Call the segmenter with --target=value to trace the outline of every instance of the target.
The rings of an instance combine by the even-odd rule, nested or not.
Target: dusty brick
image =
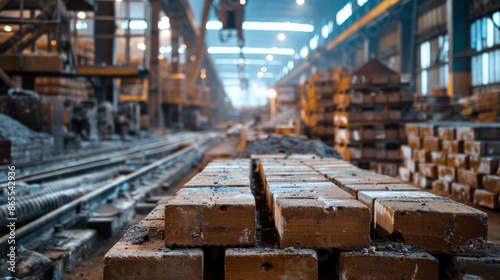
[[[187,183],[183,187],[190,188],[194,188],[217,187],[243,187],[250,188],[250,180],[249,175],[239,176],[233,172],[229,173],[204,173],[202,172],[197,175]]]
[[[402,145],[400,148],[400,152],[403,159],[409,160],[412,159],[412,148],[406,145]]]
[[[470,186],[470,187],[478,189],[479,188],[483,188],[483,180],[484,174],[480,174],[469,170],[462,169],[458,169],[457,176],[457,182],[466,185]]]
[[[431,161],[431,152],[426,150],[417,150],[416,155],[416,159],[414,159],[420,163],[430,163]]]
[[[368,207],[353,199],[349,200],[311,199],[278,199],[276,202],[276,216],[279,218],[274,221],[280,237],[280,248],[292,247],[313,248],[333,248],[345,250],[360,249],[367,246],[369,242],[370,228],[370,219]]]
[[[157,240],[155,241],[150,241],[137,245],[121,241],[114,245],[112,249],[105,255],[103,274],[104,279],[120,279],[124,280],[147,279],[170,279],[174,280],[193,279],[203,279],[203,251],[200,249],[167,249],[162,241]]]
[[[354,171],[320,171],[326,178],[330,180],[334,180],[335,178],[344,177],[351,177],[355,176],[358,177],[362,177],[370,174],[372,173],[365,170],[356,170]]]
[[[456,132],[455,127],[439,127],[438,130],[438,137],[443,140],[454,140],[456,137]]]
[[[225,256],[225,279],[229,280],[234,279],[313,279],[317,279],[318,273],[318,262],[316,252],[310,249],[298,249],[288,250],[255,248],[243,249],[226,249]]]
[[[408,146],[412,148],[413,149],[419,149],[423,148],[423,140],[421,137],[412,135],[409,135],[408,138]]]
[[[419,171],[418,166],[419,163],[413,160],[407,160],[409,161],[405,161],[405,162],[406,167],[411,171],[409,172],[416,173]]]
[[[463,184],[456,183],[452,183],[451,186],[451,197],[458,201],[463,202],[472,202],[473,196],[475,189]]]
[[[485,175],[483,179],[483,185],[486,190],[497,193],[500,193],[500,176],[492,175]]]
[[[432,162],[438,165],[446,165],[447,158],[447,154],[443,152],[431,152],[431,162]]]
[[[419,171],[420,175],[426,177],[426,178],[435,179],[437,178],[437,165],[433,163],[419,163]]]
[[[432,137],[437,135],[438,130],[437,126],[430,124],[421,124],[419,128],[419,136],[424,137]]]
[[[412,179],[410,170],[408,168],[401,166],[398,169],[398,171],[399,179],[403,181],[404,182],[411,182]]]
[[[455,182],[456,180],[456,168],[454,167],[444,166],[440,165],[439,167],[438,165],[438,179],[444,182]]]
[[[423,147],[425,150],[432,151],[441,151],[442,140],[436,137],[425,137],[423,141]]]
[[[406,124],[405,127],[405,131],[408,136],[418,136],[420,135],[419,128],[420,125],[418,124]]]
[[[339,267],[339,279],[420,279],[424,280],[433,279],[438,279],[439,272],[438,261],[431,255],[424,252],[405,248],[395,251],[388,250],[371,252],[367,250],[363,251],[344,252],[340,254]],[[395,247],[393,244],[389,246]]]
[[[302,192],[306,192],[326,193],[331,188],[338,188],[336,185],[328,181],[322,182],[270,182],[265,184],[265,190],[266,200],[271,209],[273,209],[273,193],[282,192],[294,192],[298,193]]]
[[[398,184],[402,183],[398,180],[394,178],[388,176],[380,175],[373,175],[375,176],[365,177],[358,177],[354,176],[350,177],[338,177],[332,180],[338,186],[342,188],[346,185],[353,185],[358,184],[362,185],[369,184]]]
[[[418,187],[422,189],[430,189],[432,188],[432,184],[435,180],[434,179],[430,179],[423,176],[419,176],[419,178]]]
[[[464,153],[469,155],[476,156],[483,156],[487,154],[486,146],[484,142],[476,141],[465,141],[464,144]]]
[[[447,157],[446,165],[452,167],[467,169],[469,168],[469,160],[470,156],[465,154],[448,154]]]
[[[494,157],[486,157],[470,156],[469,162],[470,168],[472,171],[484,174],[495,174],[499,167],[499,163],[500,163],[499,159]]]
[[[494,246],[492,245],[487,248],[485,256],[481,257],[453,257],[451,262],[452,264],[447,267],[448,273],[448,277],[455,279],[488,279],[492,280],[497,279],[500,274],[500,246]]]
[[[406,184],[399,182],[400,183],[392,184],[361,184],[345,185],[341,188],[355,198],[357,198],[359,191],[417,191],[421,190],[417,188],[408,184]]]
[[[442,146],[442,151],[446,153],[463,153],[464,151],[464,141],[460,140],[452,140],[454,141],[448,140],[443,140],[441,144]]]
[[[432,186],[432,190],[437,194],[443,196],[449,196],[451,193],[451,183],[438,180],[437,180],[433,182]]]
[[[474,191],[473,202],[478,205],[489,208],[493,210],[497,210],[500,209],[499,200],[499,194],[485,190],[481,190],[479,189]]]
[[[243,188],[218,188],[185,188],[180,190],[173,200],[169,201],[165,206],[165,241],[167,246],[230,246],[234,245],[238,246],[255,245],[255,214],[256,208],[254,198],[249,189]]]
[[[412,176],[413,180],[412,184],[415,186],[419,187],[420,185],[420,179],[421,175],[418,173],[413,173]]]
[[[387,234],[393,238],[400,240],[404,240],[404,243],[415,246],[430,253],[439,253],[455,255],[480,256],[484,254],[486,246],[487,226],[488,226],[486,213],[456,202],[439,200],[420,202],[412,200],[388,201],[385,200],[375,201],[375,219],[376,229]]]

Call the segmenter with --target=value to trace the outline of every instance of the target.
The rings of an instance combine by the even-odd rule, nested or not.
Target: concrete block
[[[250,279],[317,279],[318,275],[318,262],[316,252],[310,249],[288,249],[282,250],[278,249],[258,248],[254,248],[244,249],[238,248],[236,249],[226,249],[225,256],[225,279],[229,280]]]

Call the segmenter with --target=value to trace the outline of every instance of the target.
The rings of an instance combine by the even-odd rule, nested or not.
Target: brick
[[[412,148],[413,149],[419,149],[423,148],[423,140],[421,137],[412,135],[408,135],[408,146]]]
[[[405,244],[409,244],[421,249],[429,253],[439,253],[455,255],[480,256],[484,254],[486,246],[487,227],[488,226],[486,213],[456,202],[439,200],[422,202],[409,200],[391,201],[382,200],[375,202],[375,219],[376,229],[380,232],[384,232],[394,239],[403,240]]]
[[[412,176],[413,180],[412,184],[418,187],[419,187],[420,183],[420,179],[421,175],[418,173],[413,173]]]
[[[434,179],[430,179],[423,176],[420,176],[419,178],[418,187],[422,189],[430,189],[432,188],[432,184],[435,180]]]
[[[426,178],[435,179],[437,178],[437,165],[433,163],[419,163],[419,171],[420,175],[426,177]]]
[[[486,190],[497,193],[500,193],[500,176],[492,175],[485,175],[483,179],[483,185]]]
[[[467,169],[469,168],[469,160],[470,156],[465,154],[448,154],[447,157],[446,165],[452,167]]]
[[[462,202],[472,202],[473,196],[475,189],[467,185],[456,183],[452,183],[451,186],[451,197],[456,200]]]
[[[355,200],[303,199],[277,199],[275,212],[278,219],[275,220],[276,227],[280,237],[280,248],[292,247],[313,248],[332,248],[344,250],[360,249],[367,246],[369,242],[370,228],[370,220],[369,211],[366,206]]]
[[[351,195],[355,198],[357,198],[359,191],[417,191],[421,190],[417,188],[408,184],[406,184],[399,182],[400,183],[392,184],[362,184],[344,185],[342,189]]]
[[[500,163],[499,159],[494,157],[486,157],[470,156],[469,162],[470,168],[473,171],[484,174],[495,174],[499,167],[499,163]]]
[[[401,166],[398,169],[398,171],[399,179],[404,182],[411,182],[412,178],[411,177],[411,173],[409,169],[405,167]]]
[[[112,249],[105,255],[103,274],[104,279],[120,279],[124,280],[143,279],[170,279],[174,280],[191,279],[203,279],[203,251],[200,249],[167,249],[162,241],[157,240],[155,241],[150,241],[137,245],[121,241],[114,245]]]
[[[447,158],[447,154],[443,152],[431,152],[431,162],[432,162],[438,165],[446,165]]]
[[[414,159],[420,163],[430,163],[431,161],[431,152],[426,150],[417,150],[416,155],[416,159]]]
[[[500,209],[499,200],[499,194],[485,190],[484,190],[479,189],[474,191],[473,202],[478,205],[489,208],[493,210],[497,210]]]
[[[454,257],[451,261],[452,264],[447,267],[449,277],[455,279],[497,279],[500,274],[500,246],[491,245],[487,248],[485,256],[479,257]]]
[[[407,199],[414,199],[418,200],[424,198],[440,198],[439,196],[432,194],[428,192],[418,191],[359,191],[358,194],[358,200],[369,208],[372,220],[373,222],[374,204],[376,200],[398,200],[402,198]]]
[[[424,137],[430,137],[437,136],[438,129],[435,125],[425,124],[421,124],[419,128],[419,136]]]
[[[484,142],[476,141],[465,141],[464,144],[464,153],[474,156],[483,156],[487,154],[486,146]]]
[[[254,198],[250,191],[245,188],[222,188],[185,188],[180,190],[174,198],[165,205],[165,241],[167,246],[230,246],[235,245],[242,246],[255,244],[255,214],[256,208]]]
[[[358,177],[354,176],[350,177],[339,177],[334,179],[333,182],[338,186],[343,188],[346,185],[353,185],[358,184],[362,185],[369,184],[397,184],[401,183],[400,181],[394,178],[388,176],[382,175],[372,175],[374,176],[366,177]]]
[[[455,127],[439,127],[438,130],[438,137],[443,140],[454,140],[456,137],[456,132]]]
[[[432,190],[437,194],[443,196],[449,196],[451,193],[451,183],[442,181],[441,180],[437,180],[433,182],[432,186]]]
[[[425,150],[432,151],[441,151],[442,140],[436,137],[425,137],[423,143],[423,147]]]
[[[406,135],[410,136],[418,136],[420,135],[419,130],[419,124],[407,124],[406,123],[405,128]]]
[[[289,250],[253,248],[243,249],[238,248],[236,249],[226,249],[225,256],[225,279],[230,280],[235,279],[317,279],[318,275],[318,263],[316,251],[309,249],[297,249]]]
[[[456,180],[456,169],[455,167],[443,166],[439,165],[441,166],[438,166],[438,179],[444,182],[455,182]]]
[[[457,182],[463,184],[470,186],[470,187],[478,189],[479,188],[483,188],[483,180],[484,174],[480,174],[469,170],[462,169],[458,169],[457,176]]]
[[[400,152],[403,159],[410,160],[412,157],[412,148],[406,145],[402,145],[400,148]]]
[[[439,272],[438,261],[432,255],[419,251],[404,247],[396,251],[382,250],[378,250],[371,252],[367,250],[365,251],[342,252],[340,255],[339,266],[339,279],[420,279],[424,280],[431,279],[438,279]],[[389,245],[392,247],[403,247],[403,245]],[[383,246],[376,246],[377,249]]]
[[[330,188],[338,188],[336,185],[328,181],[323,182],[272,182],[266,183],[265,190],[266,200],[269,206],[273,209],[273,193],[284,192],[294,192],[298,193],[302,192],[327,193]]]
[[[441,144],[442,144],[442,151],[446,153],[463,153],[464,151],[464,141],[460,140],[452,140],[454,141],[448,140],[443,140]]]
[[[413,160],[412,160],[405,161],[406,165],[405,163],[406,167],[410,170],[410,172],[414,173],[418,172],[418,162],[417,162]]]

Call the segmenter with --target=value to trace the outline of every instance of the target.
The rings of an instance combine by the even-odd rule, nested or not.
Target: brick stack
[[[79,65],[94,65],[95,55],[95,50],[94,41],[92,40],[80,40],[78,43],[76,53]]]
[[[399,169],[399,176],[403,181],[412,182],[421,188],[432,189],[440,195],[447,196],[461,202],[472,202],[478,205],[495,210],[500,210],[500,172],[499,167],[500,145],[500,124],[484,124],[439,122],[430,124],[408,124],[405,129],[408,136],[408,146],[401,147],[401,152],[405,162],[405,166]]]
[[[82,79],[72,79],[60,77],[39,77],[35,79],[35,91],[41,95],[51,96],[52,97],[64,101],[70,99],[76,102],[80,102],[87,99],[89,92],[90,86],[86,80]]]
[[[474,121],[483,122],[493,122],[499,118],[498,112],[500,111],[500,89],[499,85],[488,85],[490,86],[478,87],[473,89],[473,96],[461,98],[458,102],[465,108],[470,108],[468,109],[473,110],[478,114],[473,119]]]
[[[105,256],[104,279],[118,278],[123,279],[211,279],[216,278],[209,270],[220,268],[223,272],[219,278],[232,279],[317,279],[325,268],[335,270],[328,277],[347,279],[363,278],[366,274],[374,278],[415,279],[437,279],[440,273],[476,275],[493,275],[499,270],[495,262],[500,257],[486,250],[487,217],[485,213],[443,197],[422,192],[417,188],[390,177],[360,169],[344,161],[335,159],[318,159],[314,156],[292,155],[285,159],[280,155],[262,157],[255,155],[258,170],[252,181],[250,160],[229,160],[212,162],[172,198],[160,200],[157,207],[135,228],[131,229]],[[276,244],[272,246],[264,245],[261,201],[269,212],[277,231]],[[328,259],[321,255],[325,249],[331,253]],[[470,263],[482,264],[480,272]],[[215,258],[219,257],[219,264],[210,263]],[[439,262],[432,254],[440,255]]]

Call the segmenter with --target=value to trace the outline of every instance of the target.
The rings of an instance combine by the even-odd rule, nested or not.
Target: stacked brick
[[[35,91],[41,95],[50,96],[59,100],[64,101],[70,99],[76,102],[80,102],[87,99],[87,98],[92,91],[90,86],[86,80],[78,79],[73,79],[58,77],[40,77],[35,79]]]
[[[363,170],[338,159],[318,159],[314,156],[292,155],[285,159],[279,155],[262,157],[254,155],[258,173],[252,173],[250,160],[228,160],[212,162],[173,197],[160,200],[157,207],[135,228],[129,230],[122,239],[106,254],[103,279],[201,279],[214,278],[207,272],[213,264],[208,264],[217,250],[222,250],[225,279],[319,279],[321,267],[338,268],[329,276],[342,279],[355,279],[363,277],[405,279],[438,279],[441,261],[431,254],[448,255],[442,258],[459,265],[446,265],[446,273],[476,275],[493,275],[498,267],[489,260],[499,258],[489,251],[485,260],[486,248],[487,216],[482,212],[445,198],[423,192],[417,188],[390,177]],[[261,221],[259,207],[261,200],[269,212],[278,233],[276,246],[263,246],[259,230]],[[331,258],[318,258],[323,249],[333,252]],[[482,271],[476,272],[470,262],[482,262]],[[457,267],[466,269],[458,271]]]
[[[495,210],[500,210],[500,171],[499,167],[500,145],[500,124],[451,123],[445,122],[429,124],[408,124],[405,129],[408,136],[408,145],[401,148],[401,154],[405,161],[405,165],[399,169],[399,177],[406,182],[411,182],[415,185],[425,189],[432,189],[440,195],[447,196],[461,202],[471,202]]]

